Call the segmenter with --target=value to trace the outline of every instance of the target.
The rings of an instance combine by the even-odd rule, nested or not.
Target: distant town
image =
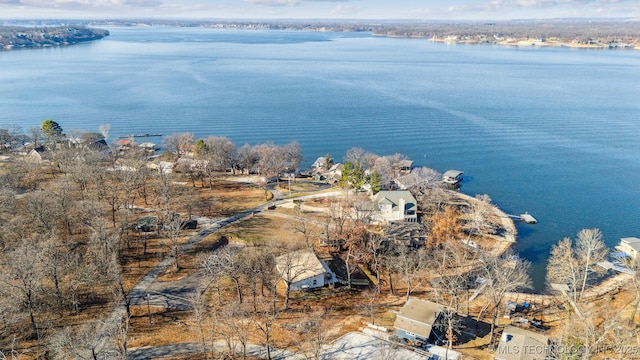
[[[311,20],[295,20],[285,21],[277,20],[233,21],[227,20],[211,21],[189,20],[133,20],[20,20],[4,21],[0,27],[0,45],[6,48],[51,46],[99,39],[109,34],[94,28],[102,26],[160,26],[199,27],[222,29],[257,30],[321,31],[326,32],[367,32],[377,36],[405,38],[421,38],[450,43],[477,44],[489,44],[515,46],[559,46],[581,48],[608,49],[634,49],[640,47],[640,21],[623,19],[605,20],[571,20],[563,19],[486,22],[474,21],[407,21],[355,20],[351,21]],[[47,27],[61,27],[52,34],[52,30]],[[16,32],[15,26],[23,27]]]

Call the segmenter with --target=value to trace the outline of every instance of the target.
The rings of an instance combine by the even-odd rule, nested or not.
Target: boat
[[[445,183],[449,184],[454,185],[462,181],[463,179],[463,172],[458,170],[448,170],[443,174],[442,181]]]

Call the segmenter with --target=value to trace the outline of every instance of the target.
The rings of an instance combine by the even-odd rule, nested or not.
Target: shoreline
[[[469,40],[461,40],[456,38],[416,37],[417,38],[427,39],[435,43],[441,43],[459,45],[495,45],[509,47],[528,47],[561,48],[603,50],[640,50],[640,47],[633,44],[618,44],[614,45],[601,43],[587,44],[583,44],[556,40],[550,41],[544,41],[540,39],[519,39],[495,41],[490,41],[477,39]]]
[[[500,235],[495,235],[491,237],[495,242],[490,252],[494,255],[501,255],[510,249],[512,245],[516,243],[517,239],[517,230],[514,221],[494,203],[490,203],[492,211],[492,215],[499,219],[501,224],[504,229],[504,234]],[[473,202],[480,201],[472,196],[458,192],[453,192],[454,196],[458,196],[466,201]]]

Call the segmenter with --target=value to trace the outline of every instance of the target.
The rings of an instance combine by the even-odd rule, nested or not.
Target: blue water
[[[381,155],[403,153],[418,163],[443,172],[451,168],[463,170],[467,176],[461,191],[472,195],[486,193],[507,212],[517,214],[528,211],[540,220],[538,226],[519,225],[519,238],[515,250],[534,263],[533,275],[537,289],[544,288],[544,264],[551,245],[564,237],[573,237],[581,228],[601,228],[608,246],[616,245],[620,237],[640,235],[640,58],[638,51],[589,51],[560,48],[513,48],[494,46],[447,45],[423,40],[381,38],[359,33],[322,33],[274,31],[229,31],[194,28],[153,27],[149,28],[110,28],[111,36],[97,42],[69,47],[0,53],[0,126],[20,125],[25,131],[51,117],[65,129],[97,130],[100,124],[112,124],[110,141],[123,134],[194,132],[196,137],[227,136],[238,146],[272,141],[278,144],[299,141],[308,163],[330,151],[339,160],[347,149],[356,146]]]

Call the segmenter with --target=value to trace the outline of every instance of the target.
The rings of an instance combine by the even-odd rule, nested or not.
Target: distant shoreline
[[[522,20],[489,22],[473,21],[402,21],[358,20],[236,20],[232,21],[218,20],[211,21],[195,20],[143,20],[130,19],[126,20],[53,20],[33,22],[40,32],[43,26],[59,26],[72,24],[76,27],[122,26],[129,27],[155,26],[194,27],[228,30],[276,30],[322,32],[356,32],[367,33],[379,37],[427,39],[436,42],[456,44],[478,44],[526,47],[563,47],[581,49],[604,49],[611,50],[640,48],[640,21],[636,19],[612,19],[605,20],[595,19],[568,19]],[[26,22],[22,20],[14,23],[23,27]],[[1,31],[6,26],[0,26]]]

